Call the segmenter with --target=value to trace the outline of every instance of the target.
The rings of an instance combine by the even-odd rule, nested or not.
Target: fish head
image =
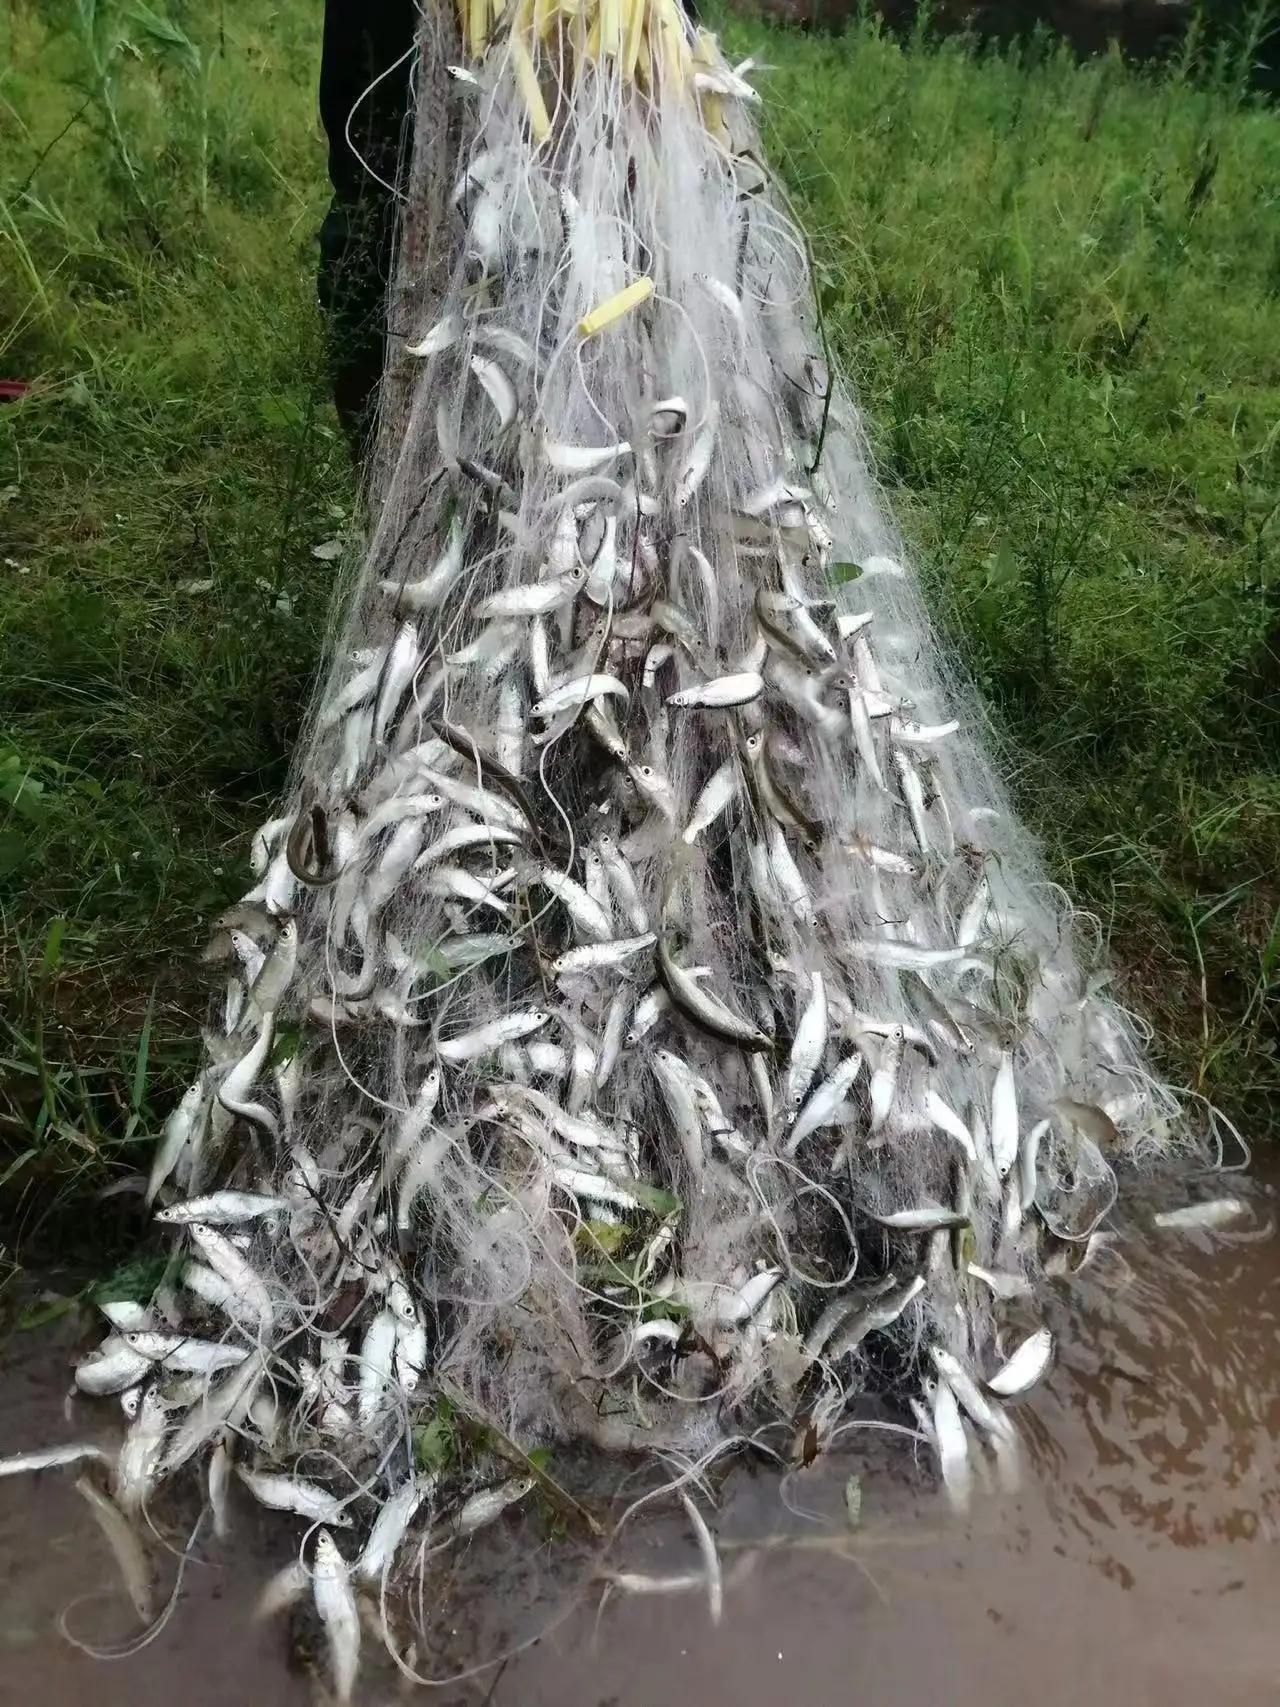
[[[138,1414],[140,1419],[144,1424],[148,1422],[155,1423],[159,1421],[166,1415],[168,1407],[158,1382],[150,1382],[142,1393]]]
[[[405,1283],[398,1278],[391,1282],[388,1292],[388,1301],[393,1312],[401,1321],[410,1324],[416,1323],[417,1317],[416,1311]]]

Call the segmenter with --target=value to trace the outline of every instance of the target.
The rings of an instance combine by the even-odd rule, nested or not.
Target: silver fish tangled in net
[[[1046,879],[994,776],[975,704],[948,671],[870,474],[857,413],[822,353],[805,245],[761,166],[749,83],[671,7],[652,6],[670,56],[676,40],[688,75],[632,80],[616,59],[583,57],[572,77],[539,36],[498,41],[464,83],[476,129],[453,194],[465,237],[442,313],[410,340],[421,364],[403,447],[300,755],[293,798],[254,841],[255,886],[225,922],[226,1005],[201,1074],[170,1123],[151,1182],[183,1257],[175,1287],[116,1329],[78,1378],[90,1393],[156,1384],[165,1412],[155,1450],[129,1456],[148,1485],[203,1462],[224,1489],[231,1461],[256,1498],[326,1525],[314,1590],[349,1690],[352,1582],[393,1575],[409,1534],[447,1541],[492,1520],[534,1485],[498,1459],[424,1468],[420,1433],[448,1402],[524,1451],[565,1442],[703,1457],[727,1439],[805,1415],[819,1450],[834,1440],[875,1369],[912,1403],[958,1505],[980,1449],[1015,1476],[1017,1433],[1005,1406],[1048,1368],[1053,1345],[1041,1330],[1001,1357],[995,1320],[1050,1267],[1086,1257],[1115,1197],[1115,1169],[1185,1144],[1174,1100],[1143,1064],[1141,1035],[1075,953],[1070,905]]]

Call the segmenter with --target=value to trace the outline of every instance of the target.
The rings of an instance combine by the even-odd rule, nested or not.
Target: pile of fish
[[[339,1696],[354,1677],[358,1585],[388,1584],[553,1481],[538,1451],[572,1442],[697,1463],[745,1436],[829,1450],[869,1389],[912,1407],[957,1508],[990,1458],[1006,1486],[1018,1475],[1014,1400],[1046,1373],[1054,1345],[1035,1317],[1036,1280],[1086,1265],[1102,1243],[1118,1165],[1169,1152],[1177,1113],[1098,972],[1076,957],[1071,906],[1046,880],[994,777],[974,704],[949,676],[867,469],[856,413],[830,368],[814,318],[806,251],[761,166],[748,78],[668,0],[642,1],[621,19],[631,69],[591,36],[592,8],[523,10],[454,88],[474,109],[475,141],[455,188],[460,260],[440,319],[414,331],[422,372],[398,467],[310,726],[292,799],[253,839],[254,887],[223,921],[211,954],[226,967],[225,1002],[200,1075],[169,1122],[150,1179],[157,1217],[174,1235],[172,1276],[153,1299],[112,1306],[112,1334],[75,1375],[82,1393],[120,1394],[130,1423],[110,1480],[118,1511],[132,1517],[168,1478],[201,1472],[220,1528],[230,1484],[322,1530],[272,1591],[272,1605],[309,1591],[330,1633]]]

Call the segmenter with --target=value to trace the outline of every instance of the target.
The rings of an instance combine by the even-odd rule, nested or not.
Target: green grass
[[[825,42],[734,18],[728,43],[765,61],[769,143],[813,235],[827,325],[857,379],[880,467],[935,601],[994,711],[1023,809],[1044,838],[1055,873],[1102,916],[1132,995],[1156,1020],[1166,1062],[1262,1132],[1277,1107],[1276,1000],[1280,988],[1280,127],[1244,102],[1238,57],[1201,78],[1189,62],[1157,79],[1104,60],[1082,67],[1042,50],[1020,59],[886,40],[868,23]],[[353,482],[327,394],[314,292],[314,236],[326,195],[315,101],[321,7],[296,0],[171,5],[166,21],[136,5],[13,0],[0,25],[0,372],[34,382],[26,402],[0,407],[0,1057],[0,1198],[28,1207],[115,1164],[135,1168],[194,1047],[204,1002],[194,953],[209,915],[244,887],[246,838],[279,787],[315,660],[332,571],[310,549],[352,525]]]
[[[243,888],[244,835],[279,787],[315,660],[333,569],[310,550],[351,525],[352,476],[330,404],[314,282],[316,230],[327,198],[316,101],[321,7],[294,0],[272,5],[172,6],[166,20],[140,6],[16,1],[0,18],[0,373],[32,382],[26,402],[0,407],[0,984],[6,995],[0,1021],[0,1175],[36,1147],[19,1172],[79,1173],[124,1139],[143,1147],[204,1014],[192,959],[206,917]],[[131,1120],[133,1072],[154,992],[144,1118]],[[52,964],[45,955],[51,920],[62,920]]]

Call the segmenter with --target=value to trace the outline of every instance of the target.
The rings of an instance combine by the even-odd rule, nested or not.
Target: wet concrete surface
[[[536,1601],[471,1587],[465,1617],[441,1605],[441,1645],[421,1663],[437,1679],[548,1631],[507,1664],[421,1695],[440,1704],[487,1701],[498,1707],[780,1707],[784,1703],[909,1707],[1111,1707],[1260,1707],[1280,1691],[1280,1240],[1257,1235],[1274,1211],[1274,1162],[1249,1182],[1258,1218],[1245,1234],[1170,1235],[1149,1230],[1151,1199],[1130,1195],[1116,1248],[1124,1259],[1052,1291],[1046,1313],[1061,1343],[1052,1378],[1018,1409],[1026,1468],[1017,1496],[976,1495],[969,1519],[954,1519],[910,1445],[889,1435],[852,1434],[840,1455],[789,1478],[787,1502],[813,1515],[803,1521],[784,1510],[775,1476],[734,1474],[716,1522],[729,1584],[722,1624],[711,1628],[704,1597],[600,1599],[560,1581],[554,1551],[541,1551]],[[94,1647],[125,1643],[137,1627],[105,1543],[73,1486],[74,1470],[0,1481],[0,1707],[174,1707],[287,1707],[317,1699],[316,1679],[288,1661],[285,1625],[251,1622],[256,1591],[297,1540],[287,1520],[245,1511],[234,1544],[201,1543],[164,1631],[133,1657],[101,1661],[75,1649],[58,1627]],[[52,1330],[13,1337],[0,1353],[0,1454],[115,1426],[104,1401],[64,1420],[68,1335]],[[695,1542],[676,1521],[633,1535],[627,1566],[651,1572],[698,1570]],[[406,1699],[406,1685],[373,1670],[356,1692],[371,1704]],[[845,1484],[859,1475],[863,1511],[856,1531],[845,1514]],[[513,1521],[501,1544],[515,1551],[521,1531]]]

